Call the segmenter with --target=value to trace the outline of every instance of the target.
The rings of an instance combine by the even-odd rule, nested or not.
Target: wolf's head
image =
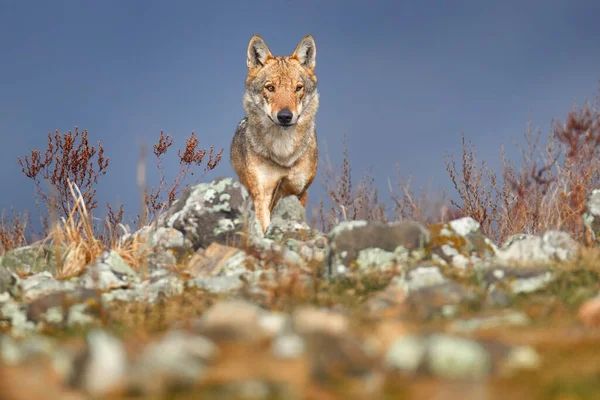
[[[277,57],[272,55],[263,39],[258,35],[254,35],[249,42],[247,53],[247,63],[249,71],[246,83],[246,94],[244,98],[244,106],[248,115],[259,116],[260,122],[266,127],[276,125],[287,127],[293,126],[313,117],[316,112],[318,105],[317,79],[314,73],[316,50],[315,43],[312,36],[308,35],[302,39],[291,56]]]

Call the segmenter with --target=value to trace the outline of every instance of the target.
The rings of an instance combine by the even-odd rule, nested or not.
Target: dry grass
[[[143,265],[144,256],[143,245],[143,239],[136,235],[130,240],[123,242],[118,239],[119,235],[110,234],[109,237],[116,238],[109,243],[96,235],[90,214],[84,201],[84,197],[78,187],[68,180],[68,186],[74,201],[67,217],[62,217],[53,223],[49,234],[45,240],[54,246],[57,256],[57,278],[64,279],[79,275],[84,269],[88,265],[107,250],[115,250],[131,268],[137,268]]]
[[[4,212],[0,218],[0,255],[1,255],[10,250],[27,244],[26,234],[29,218],[27,214],[18,214],[13,211],[10,217],[5,216]]]

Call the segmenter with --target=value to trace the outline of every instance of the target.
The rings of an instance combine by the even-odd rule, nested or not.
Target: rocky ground
[[[232,179],[221,179],[191,188],[155,223],[125,236],[122,241],[142,240],[138,256],[143,260],[142,267],[133,269],[116,251],[108,250],[75,277],[59,280],[61,259],[51,244],[18,248],[0,258],[0,399],[172,398],[183,399],[492,399],[600,399],[600,296],[600,249],[584,247],[562,232],[550,231],[538,236],[516,235],[499,247],[480,232],[478,223],[469,217],[428,227],[412,222],[384,224],[363,221],[343,223],[325,235],[308,227],[303,209],[295,197],[284,198],[277,206],[266,236],[260,231],[247,192]],[[593,238],[600,212],[600,192],[593,192],[584,219]]]

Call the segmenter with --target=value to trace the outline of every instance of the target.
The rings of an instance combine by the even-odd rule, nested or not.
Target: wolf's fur
[[[230,156],[232,166],[238,176],[241,183],[246,186],[254,201],[257,216],[264,232],[269,224],[272,210],[279,198],[289,195],[297,195],[304,207],[306,203],[307,190],[315,178],[318,162],[317,140],[315,126],[315,116],[318,108],[319,98],[317,87],[317,79],[314,73],[316,50],[313,38],[309,35],[302,39],[291,56],[279,57],[273,56],[260,36],[254,35],[249,42],[247,55],[248,75],[246,81],[246,90],[243,101],[246,116],[238,125],[231,146]]]

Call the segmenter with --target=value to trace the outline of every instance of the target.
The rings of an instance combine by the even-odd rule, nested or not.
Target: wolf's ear
[[[272,57],[272,55],[269,49],[263,39],[258,35],[254,35],[251,39],[248,46],[247,55],[247,64],[249,68],[253,68],[262,67],[266,61],[268,59]]]
[[[307,36],[303,38],[296,48],[292,56],[293,57],[299,60],[301,64],[311,69],[315,67],[316,61],[316,46],[313,38],[311,35],[307,35]]]

